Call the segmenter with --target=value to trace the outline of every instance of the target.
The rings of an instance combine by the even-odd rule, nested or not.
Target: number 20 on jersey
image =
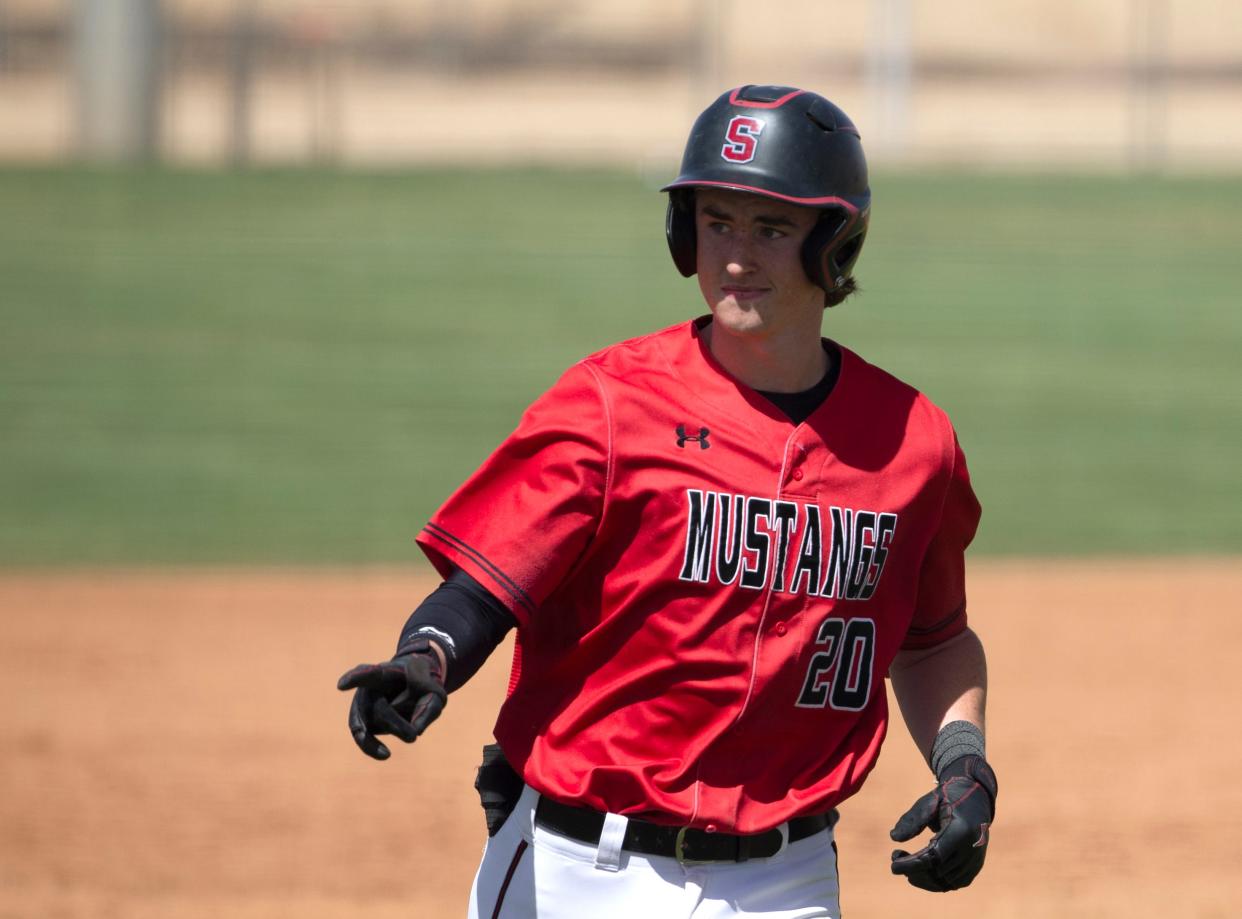
[[[797,703],[798,708],[823,708],[827,706],[837,710],[859,711],[866,707],[871,692],[876,630],[874,620],[867,618],[844,619],[830,616],[817,629],[815,644],[821,649],[812,655]]]

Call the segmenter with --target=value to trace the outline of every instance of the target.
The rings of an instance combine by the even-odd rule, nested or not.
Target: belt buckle
[[[684,849],[686,832],[692,828],[688,826],[683,826],[678,829],[675,840],[674,851],[674,856],[677,862],[684,866],[703,865],[713,863],[709,860],[699,860],[686,858]]]

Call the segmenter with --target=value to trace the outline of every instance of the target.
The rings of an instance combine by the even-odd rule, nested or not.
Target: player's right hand
[[[427,649],[401,655],[390,661],[378,664],[360,664],[340,677],[336,688],[343,691],[355,690],[348,718],[350,733],[362,752],[378,760],[386,760],[391,755],[387,746],[378,739],[377,735],[390,734],[407,743],[413,742],[440,714],[448,700],[439,659],[432,650]]]

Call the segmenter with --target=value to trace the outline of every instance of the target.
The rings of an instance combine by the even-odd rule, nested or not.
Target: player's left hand
[[[995,773],[981,756],[967,755],[942,768],[937,787],[919,799],[889,833],[895,842],[907,842],[928,827],[935,833],[927,846],[912,854],[898,849],[892,853],[891,869],[894,874],[906,876],[911,885],[927,890],[941,892],[968,886],[984,865],[997,791]]]

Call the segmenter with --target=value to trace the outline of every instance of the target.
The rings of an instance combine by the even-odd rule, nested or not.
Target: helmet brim
[[[858,204],[840,196],[809,197],[800,197],[783,194],[757,187],[734,182],[716,180],[681,178],[663,187],[659,191],[666,192],[677,189],[701,187],[719,188],[739,191],[803,206],[821,208],[839,206],[856,213],[861,209]]]

